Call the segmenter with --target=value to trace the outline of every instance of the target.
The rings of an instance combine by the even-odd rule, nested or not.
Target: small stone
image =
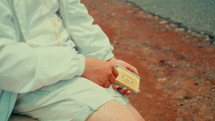
[[[173,28],[177,28],[177,25],[172,23],[169,25],[169,26]]]
[[[191,30],[187,30],[187,33],[191,34],[192,31]]]
[[[163,82],[167,80],[167,78],[159,78],[158,80],[159,82]]]
[[[208,35],[204,37],[205,42],[206,41],[209,41],[210,39],[210,37]]]
[[[179,52],[178,57],[183,60],[188,59],[188,58],[189,57],[182,53],[180,53]]]
[[[194,32],[191,34],[196,37],[200,37],[202,35],[198,34],[200,33]]]
[[[148,18],[152,18],[153,16],[150,14],[147,15]]]
[[[178,32],[182,32],[186,30],[183,28],[176,28],[175,31]]]
[[[128,11],[125,12],[129,14],[133,12],[132,10],[128,10]]]
[[[190,64],[185,65],[188,67],[190,67]]]
[[[176,68],[176,65],[174,64],[171,66],[174,68]]]
[[[182,101],[183,100],[183,96],[180,96],[176,99]]]
[[[161,51],[170,51],[172,49],[169,47],[161,47]]]
[[[113,17],[117,15],[116,13],[111,13],[112,18]]]
[[[158,20],[160,18],[158,16],[154,16],[154,19]]]
[[[145,18],[145,14],[144,13],[140,13],[140,11],[137,15],[138,18]]]
[[[161,24],[167,24],[169,22],[165,20],[162,20],[158,22]]]
[[[119,45],[119,42],[117,41],[113,41],[113,45]]]
[[[133,6],[130,2],[126,2],[127,5],[129,6]]]
[[[162,32],[168,32],[168,29],[165,28],[160,31]]]

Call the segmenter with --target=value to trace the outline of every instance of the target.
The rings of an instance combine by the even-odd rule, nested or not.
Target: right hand
[[[89,57],[85,57],[85,69],[82,75],[84,77],[88,79],[105,88],[109,88],[111,84],[113,84],[115,83],[115,79],[118,75],[118,73],[113,64],[107,62],[102,60],[100,60],[96,58]]]

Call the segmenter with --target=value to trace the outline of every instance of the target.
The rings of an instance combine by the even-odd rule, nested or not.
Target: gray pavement
[[[215,36],[215,0],[125,0],[133,3],[143,9],[143,10],[168,19],[172,21],[180,23],[184,26],[190,29],[200,32]]]

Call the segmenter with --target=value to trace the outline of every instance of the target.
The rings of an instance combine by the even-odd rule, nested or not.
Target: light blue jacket
[[[84,5],[80,3],[80,0],[0,0],[0,89],[13,92],[12,94],[1,90],[0,97],[0,111],[8,112],[9,108],[1,106],[9,101],[10,107],[14,105],[16,94],[13,93],[26,93],[40,88],[44,86],[53,84],[61,80],[71,79],[75,76],[81,76],[84,70],[85,64],[85,56],[95,57],[104,60],[112,58],[113,56],[112,52],[113,48],[110,43],[108,38],[100,28],[98,25],[92,25],[93,19],[88,13]],[[8,114],[6,113],[0,113],[0,120],[3,121]]]
[[[0,90],[0,120],[3,121],[8,121],[9,118],[15,104],[16,98],[17,98],[17,94],[16,93],[12,93],[7,91]]]

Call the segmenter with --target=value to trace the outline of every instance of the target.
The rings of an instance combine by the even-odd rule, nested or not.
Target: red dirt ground
[[[159,22],[159,17],[153,16],[145,12],[133,5],[122,0],[81,0],[87,7],[90,13],[95,18],[95,23],[99,24],[108,36],[111,42],[115,48],[114,52],[116,57],[125,60],[138,68],[141,76],[141,85],[140,87],[141,93],[129,97],[131,102],[144,118],[147,121],[215,121],[215,46],[209,43],[210,38],[196,37],[190,34],[192,32],[176,30],[175,28],[171,28],[169,22]]]

